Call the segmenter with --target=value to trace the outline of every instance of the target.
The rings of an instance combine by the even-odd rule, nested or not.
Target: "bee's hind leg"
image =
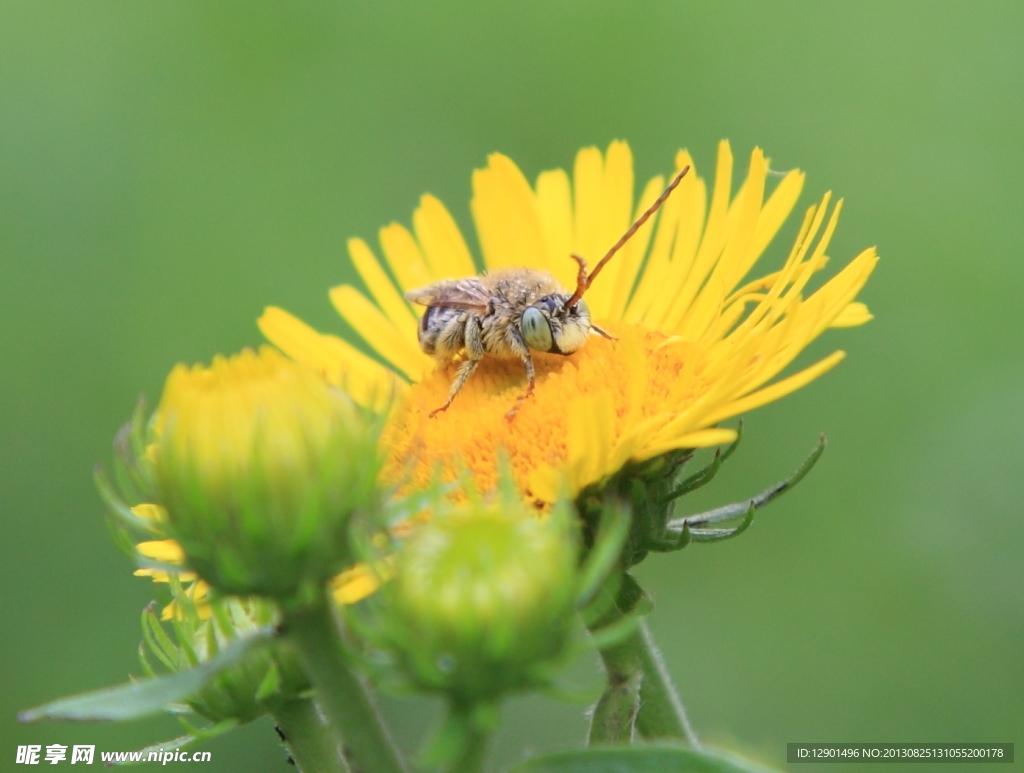
[[[443,405],[429,413],[429,417],[433,418],[438,414],[445,411],[452,403],[456,396],[478,365],[480,361],[479,359],[467,359],[458,368],[447,399]]]
[[[484,355],[482,340],[482,333],[479,320],[471,316],[466,322],[464,348],[467,359],[461,363],[456,372],[456,376],[450,388],[449,395],[446,401],[443,405],[429,413],[429,418],[434,418],[438,414],[445,411],[452,403],[456,396],[479,364]]]

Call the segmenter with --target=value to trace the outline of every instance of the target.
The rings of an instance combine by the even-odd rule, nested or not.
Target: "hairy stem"
[[[332,727],[350,769],[363,773],[405,773],[405,766],[385,728],[365,686],[349,667],[345,656],[333,612],[325,593],[315,603],[295,610],[285,610],[283,629],[295,648],[301,662],[314,687],[316,703]]]
[[[344,759],[341,745],[334,740],[334,734],[311,699],[301,698],[288,701],[275,708],[272,714],[278,733],[299,773],[347,773],[349,769]]]
[[[698,740],[651,633],[642,620],[634,631],[599,651],[606,672],[607,686],[594,710],[589,735],[589,743],[629,743],[636,733],[647,739],[680,739],[697,746]],[[619,591],[614,602],[591,629],[596,631],[621,622],[637,604],[642,592],[632,579],[619,583]]]
[[[659,650],[645,621],[634,635],[639,641],[635,644],[640,654],[644,676],[640,693],[640,707],[637,715],[636,726],[639,733],[647,739],[668,738],[683,739],[695,746],[699,745],[698,738],[689,721],[684,707]]]
[[[625,664],[618,664],[614,669],[609,667],[605,658],[608,681],[607,687],[593,710],[588,737],[588,745],[603,743],[621,743],[628,744],[632,741],[636,719],[640,704],[640,694],[641,674],[638,668],[625,667]]]

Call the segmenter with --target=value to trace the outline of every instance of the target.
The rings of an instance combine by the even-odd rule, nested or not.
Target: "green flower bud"
[[[579,539],[566,509],[558,506],[550,516],[540,517],[514,497],[501,503],[470,505],[436,513],[432,521],[417,528],[399,550],[394,563],[395,578],[384,587],[385,635],[409,678],[422,689],[446,694],[455,705],[478,705],[495,700],[504,693],[543,683],[552,666],[564,655],[573,624],[578,584]]]
[[[249,349],[228,358],[216,357],[210,367],[177,365],[168,378],[154,424],[155,441],[150,451],[159,500],[168,513],[167,531],[182,547],[188,567],[221,592],[237,595],[260,595],[289,600],[320,586],[350,563],[347,525],[353,511],[375,508],[380,495],[375,484],[379,468],[378,425],[346,396],[309,370],[265,346],[258,354]]]

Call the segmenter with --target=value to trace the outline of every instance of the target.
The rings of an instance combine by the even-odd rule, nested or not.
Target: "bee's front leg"
[[[529,350],[521,336],[514,328],[510,328],[510,336],[514,342],[513,348],[523,361],[526,368],[528,382],[528,386],[526,392],[518,397],[515,404],[506,414],[506,421],[512,421],[524,401],[533,395],[535,387],[535,370],[533,361]]]
[[[452,403],[455,397],[475,370],[484,355],[481,324],[479,318],[469,315],[465,321],[464,342],[464,351],[467,358],[457,369],[456,376],[451,386],[447,401],[440,407],[430,412],[429,417],[434,418],[438,414],[446,410]]]

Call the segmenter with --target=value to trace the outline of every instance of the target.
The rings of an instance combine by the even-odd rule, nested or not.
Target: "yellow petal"
[[[634,323],[642,320],[653,300],[658,294],[658,286],[664,287],[663,282],[676,232],[681,206],[680,202],[683,182],[661,208],[655,217],[654,227],[651,231],[652,241],[644,269],[640,274],[638,283],[621,318],[628,322]],[[648,181],[647,189],[653,188],[663,190],[665,183],[663,176],[657,176]],[[688,176],[693,174],[692,169]]]
[[[717,165],[710,207],[698,250],[686,279],[675,300],[676,304],[685,310],[690,304],[717,261],[728,238],[727,219],[729,212],[733,159],[729,143],[724,140],[719,144]]]
[[[599,190],[597,230],[591,247],[581,253],[590,263],[592,267],[603,257],[628,229],[631,223],[634,179],[632,157],[629,147],[625,142],[615,141],[610,144],[605,156]],[[600,276],[587,293],[587,301],[596,319],[610,320],[620,318],[625,304],[625,297],[617,312],[613,307],[613,299],[621,282],[628,285],[624,290],[627,295],[632,288],[636,266],[627,256],[636,249],[632,238],[604,267]]]
[[[337,337],[319,333],[284,310],[274,307],[267,307],[257,323],[264,336],[290,357],[321,374],[328,382],[345,390],[358,402],[365,406],[378,408],[402,388],[395,373],[360,352],[347,342]]]
[[[658,444],[653,444],[645,448],[642,457],[637,457],[639,461],[655,457],[673,450],[688,448],[694,449],[725,445],[734,441],[737,435],[736,431],[728,428],[711,428],[686,433]]]
[[[689,165],[692,169],[682,180],[679,187],[663,208],[671,206],[678,207],[675,217],[676,226],[671,234],[670,250],[663,269],[659,270],[657,253],[659,249],[660,234],[657,240],[637,294],[646,292],[650,299],[645,303],[646,313],[639,320],[656,329],[665,329],[665,322],[670,313],[680,317],[690,302],[680,295],[693,268],[697,249],[704,227],[707,194],[705,182],[697,175],[695,165],[687,152],[681,150],[676,159],[677,169]],[[669,218],[669,212],[664,212],[661,218]]]
[[[732,222],[723,252],[709,278],[690,308],[678,307],[667,316],[664,325],[666,329],[693,340],[702,338],[715,319],[724,302],[726,293],[731,291],[747,272],[757,255],[751,255],[750,245],[753,240],[760,212],[764,188],[764,179],[767,168],[762,152],[756,147],[751,156],[749,173],[730,218]]]
[[[136,545],[136,550],[142,555],[163,563],[183,564],[185,558],[184,553],[180,545],[174,540],[167,540],[147,541],[141,542]]]
[[[831,196],[831,192],[826,192],[819,206],[808,209],[802,226],[789,257],[782,271],[777,273],[776,277],[763,301],[755,308],[734,333],[737,337],[745,335],[753,329],[772,325],[786,312],[792,300],[798,298],[801,290],[812,274],[820,268],[824,250],[838,221],[839,207],[834,210],[826,230],[812,258],[804,263],[804,259],[824,219]],[[785,292],[788,300],[779,301]]]
[[[575,159],[573,191],[574,197],[574,231],[573,252],[581,255],[593,265],[598,261],[610,244],[605,243],[603,187],[604,181],[604,161],[600,150],[594,146],[579,151]]]
[[[155,582],[166,583],[170,581],[170,573],[165,570],[150,568],[140,568],[134,571],[134,576],[149,577]],[[176,579],[181,582],[190,582],[196,579],[196,575],[192,572],[183,571],[175,573]]]
[[[488,167],[473,173],[473,198],[470,206],[477,228],[486,268],[511,267],[546,268],[552,264],[546,253],[546,243],[534,193],[518,167],[504,155],[496,153],[488,157]]]
[[[760,253],[752,248],[761,213],[767,169],[767,163],[760,148],[755,148],[751,155],[749,169],[743,190],[742,199],[736,203],[740,208],[724,251],[715,271],[721,280],[723,285],[731,291],[747,273]]]
[[[404,298],[399,294],[391,280],[386,274],[366,243],[360,239],[349,239],[348,249],[354,265],[376,303],[387,317],[404,336],[415,339],[418,322]]]
[[[878,263],[878,257],[873,248],[868,248],[859,255],[809,298],[805,304],[808,314],[816,319],[815,329],[812,335],[816,336],[828,328],[860,291]]]
[[[852,302],[847,305],[831,324],[830,327],[836,328],[851,327],[862,325],[871,320],[873,316],[865,304],[858,302]]]
[[[339,313],[373,348],[391,361],[393,365],[412,380],[419,380],[425,370],[429,369],[432,365],[430,358],[422,352],[416,342],[405,335],[376,307],[354,288],[348,285],[333,288],[329,293],[331,301]]]
[[[608,319],[615,320],[622,319],[633,289],[637,282],[639,271],[656,226],[660,212],[652,216],[630,239],[627,243],[611,261],[620,263],[619,273],[612,287],[611,304],[608,313]],[[661,178],[656,178],[648,182],[638,202],[632,221],[636,221],[655,201],[663,190]]]
[[[372,569],[366,565],[359,565],[336,576],[330,583],[333,597],[339,604],[346,605],[354,604],[374,593],[380,586],[380,581]]]
[[[573,217],[571,188],[568,176],[564,170],[558,169],[544,172],[537,179],[537,207],[551,263],[548,270],[568,289],[575,288],[576,264],[570,257],[573,247]]]
[[[185,593],[189,598],[198,616],[202,620],[210,619],[212,612],[209,602],[209,587],[203,580],[198,580],[185,589]],[[177,601],[173,600],[162,611],[161,619],[165,621],[173,619],[183,619],[184,611],[180,609]]]
[[[792,170],[786,174],[776,187],[762,209],[752,244],[750,248],[755,260],[760,256],[789,216],[799,197],[805,181],[805,175],[798,170]]]
[[[707,192],[706,183],[697,173],[695,162],[687,151],[681,150],[677,155],[675,169],[679,170],[686,166],[690,166],[691,170],[681,182],[678,193],[683,207],[680,213],[678,231],[671,255],[671,262],[678,267],[677,274],[679,283],[686,279],[692,266],[704,230],[707,205]]]
[[[456,223],[441,201],[433,196],[427,194],[421,197],[420,204],[413,216],[413,223],[415,234],[433,277],[437,279],[471,277],[478,273],[464,239]]]
[[[166,509],[159,505],[150,503],[144,503],[131,507],[131,512],[143,519],[159,523],[167,522],[167,514]]]
[[[381,229],[379,235],[381,246],[388,264],[403,292],[426,286],[441,278],[434,275],[428,267],[412,235],[401,224],[393,223]]]
[[[837,365],[847,354],[842,351],[836,351],[813,365],[791,376],[724,406],[705,418],[706,423],[714,423],[735,416],[781,398],[803,387]]]

